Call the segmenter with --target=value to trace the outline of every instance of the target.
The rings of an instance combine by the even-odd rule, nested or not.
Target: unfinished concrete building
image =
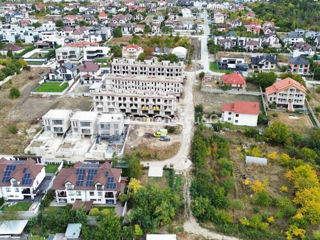
[[[136,61],[133,59],[114,59],[111,65],[111,73],[115,74],[128,75],[138,75],[155,76],[178,77],[182,77],[184,74],[184,63],[182,62],[174,63],[170,63],[170,61],[164,61],[158,62],[156,58],[152,58],[154,59],[142,61]]]
[[[139,76],[117,75],[112,74],[110,75],[105,75],[103,86],[92,93],[95,111],[110,113],[123,113],[127,115],[157,117],[165,117],[170,118],[174,117],[176,109],[176,101],[181,97],[183,82],[183,77],[177,77],[153,76],[137,75]]]

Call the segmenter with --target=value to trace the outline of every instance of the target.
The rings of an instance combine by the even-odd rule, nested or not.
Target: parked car
[[[160,141],[164,141],[169,142],[170,140],[170,138],[166,136],[164,137],[160,137]]]

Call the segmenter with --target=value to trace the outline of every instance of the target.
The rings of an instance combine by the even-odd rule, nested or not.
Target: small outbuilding
[[[79,239],[81,230],[82,224],[78,223],[72,223],[68,224],[65,234],[65,238],[71,240],[75,240]]]
[[[161,167],[149,167],[148,176],[149,177],[162,177],[163,175],[163,168]]]
[[[0,222],[0,237],[2,240],[2,237],[17,237],[21,236],[22,233],[28,222],[28,220],[10,220],[8,221],[4,221]]]
[[[262,165],[267,165],[267,158],[263,158],[251,156],[246,156],[246,160],[245,158],[246,164],[250,164],[250,163]]]

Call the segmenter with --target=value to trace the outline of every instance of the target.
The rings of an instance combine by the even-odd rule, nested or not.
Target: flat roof
[[[71,223],[69,224],[68,225],[65,233],[65,237],[68,238],[79,238],[81,230],[82,224],[78,223]]]
[[[79,111],[75,112],[71,118],[71,120],[76,119],[76,120],[80,120],[81,122],[81,120],[92,121],[96,119],[98,114],[98,112],[84,111]]]
[[[54,118],[61,119],[70,116],[70,115],[72,112],[72,110],[64,109],[52,109],[48,111],[43,117],[44,118]]]
[[[146,240],[177,240],[177,238],[175,234],[147,234],[146,236]]]
[[[4,221],[0,222],[0,235],[18,235],[22,234],[23,231],[28,222],[28,220],[10,220],[8,221]]]
[[[102,114],[99,119],[98,121],[99,123],[102,122],[107,122],[118,121],[123,119],[123,115],[119,113],[115,113],[117,114]]]
[[[163,175],[163,168],[161,167],[149,167],[148,176],[149,177],[162,177]]]

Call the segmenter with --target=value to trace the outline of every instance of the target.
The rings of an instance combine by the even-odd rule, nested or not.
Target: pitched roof
[[[255,57],[251,57],[251,63],[255,65],[260,63],[260,62],[264,60],[268,61],[272,64],[277,64],[277,58],[276,56],[268,55],[262,55]]]
[[[8,51],[10,50],[14,52],[15,51],[19,51],[24,49],[25,48],[12,44],[10,44],[8,45],[1,50]]]
[[[141,47],[135,44],[130,44],[126,46],[123,48],[128,49],[133,48],[137,50],[139,50],[140,47],[141,49]]]
[[[57,176],[54,181],[52,189],[57,190],[61,190],[65,189],[65,184],[69,182],[74,185],[74,190],[95,190],[95,184],[99,183],[104,186],[104,189],[118,191],[120,190],[121,185],[119,181],[120,179],[122,170],[118,169],[112,168],[110,163],[106,162],[101,165],[94,163],[89,163],[77,162],[73,168],[63,168]],[[89,171],[96,171],[96,174],[93,174],[92,179],[92,184],[88,184],[88,176],[90,175]],[[116,184],[115,188],[108,183],[108,179],[113,177],[114,179],[113,183]],[[81,180],[80,179],[79,171],[83,172]],[[82,185],[78,182],[83,180]]]
[[[266,88],[265,90],[267,95],[270,95],[274,93],[278,93],[286,90],[292,87],[293,87],[305,93],[307,92],[306,88],[300,83],[296,81],[289,77],[282,80],[276,82],[271,86]]]
[[[292,64],[304,65],[308,65],[311,63],[303,57],[301,56],[297,56],[299,57],[294,57],[289,59],[289,63]]]
[[[245,79],[241,74],[237,72],[232,72],[234,73],[224,75],[220,78],[224,81],[224,84],[237,84],[242,85],[246,84],[246,80]]]
[[[82,72],[97,72],[99,69],[99,65],[93,62],[84,62],[84,64],[79,66],[79,71]]]
[[[98,16],[98,18],[107,18],[107,14],[104,12],[100,12]]]
[[[248,114],[257,115],[260,113],[260,109],[259,102],[240,101],[236,101],[232,104],[223,104],[222,109],[224,111],[228,111],[233,112],[237,114]]]
[[[42,165],[36,164],[34,160],[30,159],[29,159],[25,161],[14,161],[8,160],[4,158],[0,158],[0,186],[7,186],[11,185],[10,180],[11,179],[13,178],[20,182],[20,185],[24,186],[28,186],[33,185],[33,181],[41,171],[44,167],[44,165]],[[31,181],[25,181],[25,174],[30,174],[30,175],[28,179],[31,179]]]

